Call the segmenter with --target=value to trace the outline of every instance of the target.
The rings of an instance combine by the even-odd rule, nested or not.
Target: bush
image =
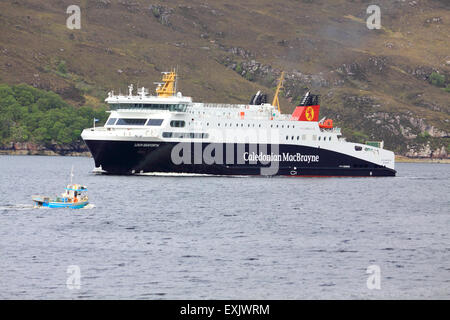
[[[445,76],[440,74],[436,72],[434,72],[430,75],[429,79],[431,83],[432,84],[439,87],[444,87],[445,85]]]
[[[242,66],[241,63],[237,63],[235,71],[240,74],[241,74],[243,69],[242,70]]]
[[[67,69],[66,62],[64,61],[60,61],[60,62],[57,67],[57,71],[63,74],[67,74]]]

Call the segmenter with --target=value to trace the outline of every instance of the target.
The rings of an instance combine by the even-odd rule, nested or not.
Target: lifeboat
[[[333,127],[333,120],[331,119],[328,119],[324,120],[325,121],[319,123],[319,127],[323,129],[332,129]]]

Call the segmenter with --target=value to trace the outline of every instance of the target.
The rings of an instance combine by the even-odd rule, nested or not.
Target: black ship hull
[[[312,176],[324,177],[331,176],[354,177],[366,177],[395,176],[396,170],[383,166],[341,153],[324,149],[295,145],[260,146],[245,144],[216,144],[213,152],[211,152],[211,144],[203,143],[183,143],[180,150],[180,144],[167,142],[118,141],[84,140],[93,156],[96,167],[101,167],[107,174],[163,173],[177,173],[215,175],[259,175]],[[205,154],[214,157],[214,162],[204,157]]]

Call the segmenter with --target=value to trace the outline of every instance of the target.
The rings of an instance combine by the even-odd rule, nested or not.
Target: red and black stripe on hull
[[[192,154],[190,164],[174,164],[171,158],[172,148],[179,143],[173,142],[158,142],[85,140],[87,145],[93,156],[96,168],[101,166],[108,174],[129,174],[145,172],[178,173],[220,175],[261,175],[261,168],[271,166],[259,163],[253,164],[246,162],[240,165],[238,159],[242,162],[243,154],[238,154],[238,150],[246,152],[255,150],[255,146],[243,145],[233,145],[234,151],[234,161],[226,161],[227,146],[223,145],[223,164],[207,164],[202,161],[198,164],[194,164],[194,158]],[[277,164],[278,168],[272,175],[324,177],[332,176],[355,177],[395,176],[396,171],[392,169],[341,153],[319,148],[295,145],[287,145],[279,144],[279,154],[287,153],[291,154],[318,155],[320,161],[311,163],[291,161],[281,161]],[[270,145],[263,153],[271,154]],[[202,151],[209,144],[200,143]],[[198,150],[196,146],[191,142],[191,150]]]

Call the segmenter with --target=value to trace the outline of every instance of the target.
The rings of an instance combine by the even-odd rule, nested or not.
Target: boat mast
[[[277,87],[272,104],[272,106],[276,106],[277,107],[279,112],[281,112],[280,107],[278,95],[280,91],[281,88],[283,88],[284,72],[283,70],[280,77],[278,80],[279,81]]]
[[[70,185],[72,185],[73,176],[74,176],[73,172],[74,166],[72,165],[70,177]]]

